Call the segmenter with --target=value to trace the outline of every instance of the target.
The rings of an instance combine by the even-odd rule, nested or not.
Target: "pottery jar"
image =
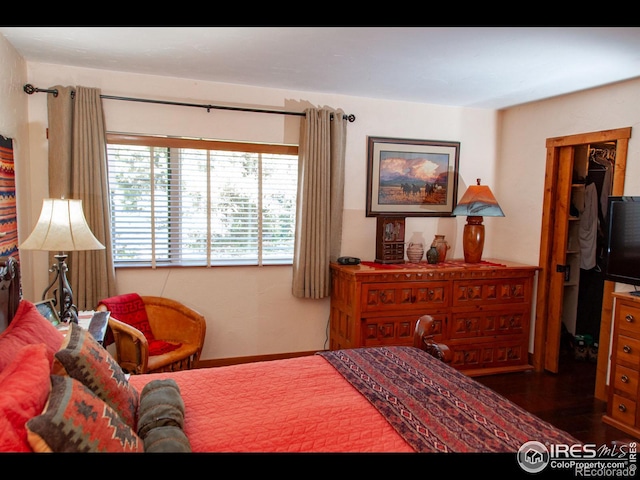
[[[422,243],[414,243],[412,242],[407,245],[406,254],[409,261],[413,263],[417,263],[421,260],[424,253],[424,247]]]
[[[445,235],[435,235],[434,239],[431,246],[436,248],[438,252],[438,262],[444,262],[446,258],[447,253],[450,248],[449,244],[445,239]]]
[[[438,263],[438,256],[439,256],[437,248],[435,246],[431,246],[427,252],[426,255],[427,260],[429,264],[434,264]]]

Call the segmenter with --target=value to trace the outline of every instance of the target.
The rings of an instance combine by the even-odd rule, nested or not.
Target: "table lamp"
[[[66,262],[68,255],[64,252],[86,250],[97,250],[106,248],[94,236],[86,221],[82,206],[82,200],[64,199],[44,199],[39,219],[31,234],[19,247],[21,249],[30,250],[53,251],[58,252],[54,256],[58,262],[53,264],[49,271],[56,273],[54,279],[44,291],[41,299],[45,300],[47,293],[57,282],[58,286],[54,293],[54,304],[58,306],[60,321],[77,323],[77,308],[74,304],[72,291],[66,275],[68,268]]]
[[[456,216],[461,215],[467,215],[467,224],[465,224],[463,234],[463,247],[465,262],[470,263],[480,263],[484,244],[485,232],[483,223],[483,216],[503,217],[504,214],[488,186],[480,185],[480,179],[477,179],[477,185],[470,185],[451,214]]]

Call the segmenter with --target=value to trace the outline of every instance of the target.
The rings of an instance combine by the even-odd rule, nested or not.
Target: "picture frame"
[[[369,136],[367,140],[367,198],[366,217],[388,216],[419,217],[440,216],[451,216],[457,201],[458,173],[460,142],[393,138]]]
[[[61,323],[58,312],[56,311],[53,299],[47,299],[42,301],[35,303],[36,308],[40,314],[46,318],[53,326],[57,326]]]

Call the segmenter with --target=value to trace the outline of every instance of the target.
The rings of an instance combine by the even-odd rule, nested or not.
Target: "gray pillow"
[[[140,438],[144,440],[153,429],[160,427],[176,427],[182,430],[184,425],[184,403],[177,383],[172,379],[161,379],[154,380],[145,385],[140,395],[138,412],[137,431]]]

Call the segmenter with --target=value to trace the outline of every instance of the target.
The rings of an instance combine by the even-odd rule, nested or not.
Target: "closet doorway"
[[[547,152],[540,253],[540,270],[538,278],[533,363],[536,371],[546,370],[558,373],[562,327],[575,329],[578,322],[577,313],[579,292],[580,266],[580,249],[577,237],[581,212],[576,212],[576,204],[583,208],[580,198],[584,199],[588,184],[596,178],[596,171],[589,178],[590,154],[595,148],[615,150],[615,154],[610,157],[610,195],[623,195],[628,141],[632,132],[630,127],[547,139]],[[606,401],[606,376],[613,300],[611,296],[614,286],[612,282],[602,281],[602,297],[599,319],[597,367],[595,397]]]

